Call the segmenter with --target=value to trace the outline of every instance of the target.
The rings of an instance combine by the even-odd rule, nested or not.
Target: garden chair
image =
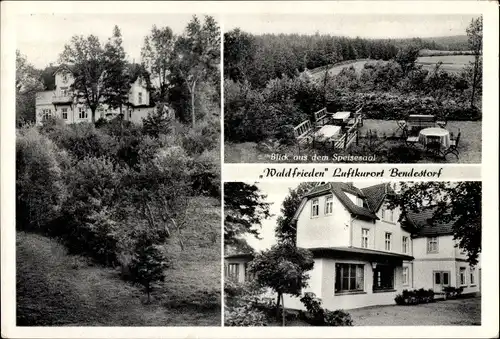
[[[441,150],[441,146],[440,137],[438,136],[428,136],[427,138],[427,142],[425,146],[425,150],[426,152],[431,154],[436,157],[438,157],[442,156]]]
[[[407,146],[411,146],[417,144],[418,142],[419,136],[418,138],[419,133],[419,129],[414,127],[410,128],[406,128],[404,129],[405,137],[405,142]]]
[[[450,146],[446,149],[445,149],[443,153],[443,157],[446,157],[446,155],[451,153],[457,157],[458,160],[459,156],[459,152],[458,147],[461,135],[461,132],[459,128],[457,136],[455,139],[451,139],[450,142]]]

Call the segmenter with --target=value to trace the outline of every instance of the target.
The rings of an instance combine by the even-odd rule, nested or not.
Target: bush
[[[220,123],[218,119],[210,119],[199,122],[194,128],[190,128],[187,133],[183,135],[182,142],[182,146],[188,154],[200,154],[207,150],[211,150],[215,148],[219,150],[218,146],[220,137]]]
[[[42,135],[34,128],[20,129],[16,139],[16,220],[18,229],[34,230],[46,232],[51,222],[59,216],[61,207],[65,197],[66,188],[64,184],[62,169],[58,161],[58,157],[63,157],[62,152],[46,137]]]
[[[397,295],[395,299],[396,304],[401,305],[412,305],[432,302],[434,299],[434,292],[432,289],[426,290],[422,288],[417,290],[403,290],[402,293]]]
[[[200,155],[194,158],[190,165],[191,169],[191,174],[192,188],[196,191],[215,197],[220,197],[220,153],[218,149],[204,152]]]
[[[443,292],[445,293],[445,297],[448,299],[453,299],[459,297],[463,292],[463,287],[456,288],[451,286],[448,286],[443,288]]]
[[[315,294],[311,292],[307,292],[300,300],[304,305],[308,313],[308,314],[301,313],[304,318],[304,320],[315,326],[352,326],[353,324],[350,314],[342,310],[330,311],[321,307],[321,300],[315,296]]]
[[[249,305],[239,307],[231,308],[226,308],[224,315],[224,320],[225,326],[267,326],[267,322],[266,315],[262,312],[257,310]]]

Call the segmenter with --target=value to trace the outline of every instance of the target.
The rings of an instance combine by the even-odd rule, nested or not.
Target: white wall
[[[145,87],[141,85],[141,78],[138,78],[131,86],[131,88],[129,92],[129,102],[136,106],[139,105],[149,105],[150,101],[149,93]],[[139,101],[139,93],[142,93],[142,101],[140,104]]]
[[[438,251],[435,253],[427,253],[427,244],[428,238],[425,237],[413,239],[413,256],[417,259],[427,259],[434,258],[432,259],[443,258],[455,258],[456,250],[454,246],[455,243],[452,235],[447,235],[443,236],[438,236]]]
[[[316,217],[312,217],[311,208],[313,199],[308,200],[298,218],[297,223],[297,246],[305,248],[343,246],[349,246],[350,238],[350,214],[336,197],[333,195],[333,213],[330,215],[325,215],[325,206],[326,196],[319,196],[319,215]]]

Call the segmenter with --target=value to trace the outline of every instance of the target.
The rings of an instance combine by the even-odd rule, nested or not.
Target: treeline
[[[286,75],[290,77],[307,69],[312,69],[348,60],[363,59],[388,60],[395,58],[399,50],[412,46],[416,49],[445,50],[455,51],[460,50],[466,51],[468,48],[466,36],[465,41],[460,37],[451,40],[456,40],[457,44],[435,42],[442,38],[434,40],[430,38],[396,39],[372,39],[340,37],[328,35],[271,34],[253,35],[237,29],[224,33],[224,76],[234,81],[248,80],[254,87],[263,87],[269,80]]]

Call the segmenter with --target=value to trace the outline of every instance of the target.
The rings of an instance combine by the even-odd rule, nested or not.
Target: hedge
[[[429,96],[424,97],[413,95],[401,95],[390,93],[373,93],[345,92],[335,97],[331,97],[327,105],[328,111],[353,111],[358,107],[362,105],[364,109],[362,111],[366,119],[393,120],[402,120],[407,118],[411,114],[423,114],[436,115],[438,119],[462,121],[476,121],[481,119],[481,112],[477,107],[472,107],[467,103],[447,99],[442,101],[438,101],[434,98]]]

